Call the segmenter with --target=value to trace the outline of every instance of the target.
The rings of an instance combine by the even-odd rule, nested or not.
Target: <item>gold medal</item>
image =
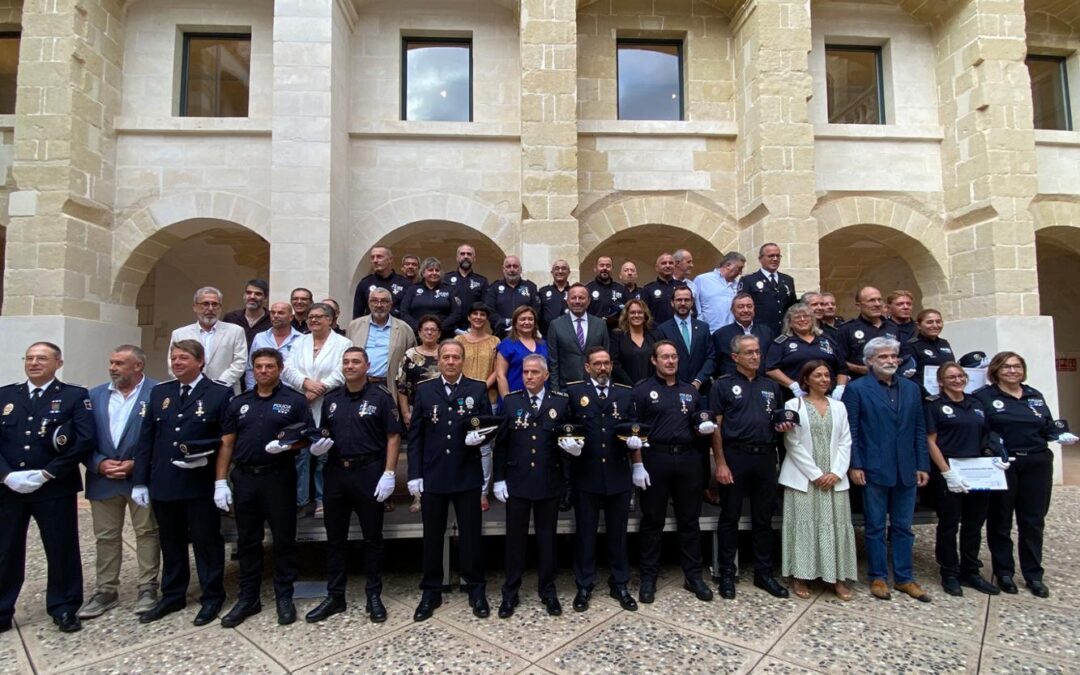
[[[549,410],[549,416],[552,420],[556,419],[557,415],[557,411],[553,408]]]
[[[582,407],[584,407],[588,405],[589,404],[589,400],[588,396],[582,396],[579,402]]]
[[[165,398],[163,402],[162,403],[162,410],[167,410],[169,407],[171,401],[169,398]]]
[[[5,416],[10,415],[13,411],[14,407],[12,403],[9,403],[4,406],[2,414]]]

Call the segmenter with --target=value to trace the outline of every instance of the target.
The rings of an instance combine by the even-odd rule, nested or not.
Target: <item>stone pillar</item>
[[[522,237],[521,256],[525,277],[537,280],[549,278],[550,262],[558,258],[566,259],[573,271],[579,267],[578,222],[573,214],[578,202],[577,159],[577,91],[576,0],[522,0],[520,8],[520,53],[521,65]]]
[[[816,202],[813,128],[808,119],[808,100],[811,95],[811,79],[808,68],[808,53],[811,48],[810,3],[806,0],[748,0],[733,19],[736,93],[739,131],[738,148],[738,218],[743,228],[739,247],[750,260],[748,271],[756,270],[757,249],[769,240],[780,244],[785,258],[781,269],[795,277],[798,292],[819,288],[819,274],[817,225],[810,213]]]

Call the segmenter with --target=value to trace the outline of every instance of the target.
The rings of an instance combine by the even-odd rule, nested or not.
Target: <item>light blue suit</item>
[[[97,430],[96,447],[87,465],[85,497],[90,500],[103,500],[119,495],[130,496],[133,485],[132,478],[121,480],[107,478],[96,472],[100,462],[106,459],[119,460],[134,459],[135,451],[139,441],[141,424],[143,418],[140,413],[144,405],[149,405],[151,391],[159,383],[152,378],[144,376],[144,381],[136,402],[124,428],[118,447],[113,444],[108,416],[110,392],[108,382],[92,388],[89,393]]]

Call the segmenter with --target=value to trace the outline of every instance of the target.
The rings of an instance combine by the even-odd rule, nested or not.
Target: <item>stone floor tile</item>
[[[765,675],[811,675],[822,672],[807,668],[771,657],[765,656],[751,672],[756,675],[760,674]]]
[[[1074,607],[1063,607],[1028,596],[1030,599],[1020,596],[999,596],[992,599],[985,635],[985,644],[1039,654],[1076,663],[1080,658],[1080,616]]]
[[[31,672],[31,667],[18,630],[14,628],[0,635],[0,675],[21,675]]]
[[[172,675],[179,673],[242,673],[249,675],[285,673],[285,669],[235,632],[222,630],[206,630],[184,637],[161,642],[100,661],[79,666],[75,669],[66,672],[82,675],[121,675],[129,673]]]
[[[997,675],[1014,675],[1018,673],[1045,675],[1066,675],[1077,672],[1078,668],[1075,662],[1071,663],[995,647],[984,646],[979,670],[980,674]]]

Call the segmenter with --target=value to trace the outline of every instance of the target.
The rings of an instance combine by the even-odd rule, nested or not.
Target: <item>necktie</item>
[[[598,387],[598,398],[601,400],[605,400],[607,397],[606,391],[607,387],[602,385]]]
[[[538,395],[532,395],[530,398],[531,402],[531,406],[534,412],[539,411],[539,399]]]
[[[457,383],[452,384],[446,383],[446,389],[448,398],[453,398],[454,394],[456,390]]]
[[[188,383],[181,386],[181,392],[179,400],[181,406],[186,402],[191,391],[191,387]]]
[[[584,352],[585,344],[585,337],[582,325],[583,318],[580,317],[575,319],[576,325],[576,336],[580,347]]]
[[[32,390],[31,395],[31,403],[36,404],[41,397],[42,393],[42,389],[39,387]]]
[[[773,273],[769,275],[770,280],[774,287],[778,285],[778,279],[775,273]]]
[[[691,340],[689,329],[686,321],[680,321],[680,331],[684,342],[688,351],[690,350]]]

